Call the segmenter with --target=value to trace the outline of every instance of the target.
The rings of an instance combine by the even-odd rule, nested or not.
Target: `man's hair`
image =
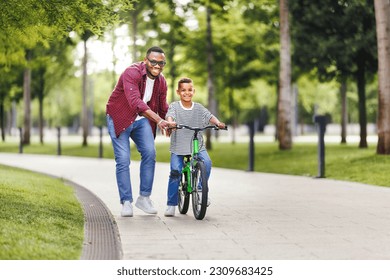
[[[185,83],[193,83],[192,79],[185,77],[183,78],[181,78],[178,82],[178,89],[180,86],[180,84]]]
[[[161,53],[165,54],[164,53],[163,49],[157,46],[154,46],[148,49],[146,54],[147,56],[152,52],[157,52]]]

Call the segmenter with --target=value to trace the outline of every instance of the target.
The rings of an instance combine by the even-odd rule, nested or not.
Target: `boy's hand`
[[[223,129],[226,128],[226,124],[222,122],[217,123],[216,125],[219,129]]]

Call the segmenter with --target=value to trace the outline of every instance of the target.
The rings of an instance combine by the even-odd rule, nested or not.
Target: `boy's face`
[[[193,96],[195,93],[195,88],[194,88],[192,83],[181,83],[179,86],[178,90],[177,88],[177,93],[180,97],[180,100],[184,102],[189,102],[191,101]]]

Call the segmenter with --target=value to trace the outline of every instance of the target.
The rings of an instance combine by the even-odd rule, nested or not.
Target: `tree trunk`
[[[206,41],[207,47],[207,63],[208,77],[207,81],[208,93],[208,108],[212,114],[217,115],[217,105],[215,97],[215,81],[213,65],[214,65],[214,54],[212,38],[211,15],[212,11],[210,6],[207,6],[207,30],[206,37],[207,43]],[[212,149],[211,136],[211,130],[206,130],[206,147],[209,151]]]
[[[112,76],[112,87],[113,89],[116,85],[117,79],[116,72],[116,68],[118,60],[116,55],[115,52],[115,46],[117,41],[117,37],[115,33],[115,29],[113,29],[111,33],[112,39],[111,46],[112,54],[113,69],[111,74]]]
[[[88,109],[87,100],[88,100],[87,96],[88,92],[87,87],[87,64],[88,60],[87,47],[87,42],[88,38],[83,40],[84,46],[84,55],[82,63],[83,74],[82,79],[82,122],[83,136],[83,140],[82,144],[83,146],[87,146],[88,145],[87,141],[88,135]]]
[[[132,52],[132,56],[133,62],[136,62],[137,60],[137,43],[136,45],[138,26],[138,12],[137,8],[138,4],[137,2],[134,2],[133,6],[134,10],[132,12],[132,39],[133,43]]]
[[[43,96],[39,96],[39,133],[40,143],[43,144],[44,144],[44,133],[43,131],[44,127],[43,110]]]
[[[169,53],[167,55],[168,61],[170,64],[171,65],[169,73],[170,73],[171,83],[171,101],[172,103],[175,99],[176,94],[175,87],[176,89],[175,81],[177,77],[176,72],[176,65],[174,62],[175,47],[176,43],[174,37],[175,39],[175,35],[173,33],[171,37],[172,39],[172,41],[170,41],[169,49]],[[174,32],[173,29],[172,32]]]
[[[298,98],[299,92],[298,87],[295,83],[294,85],[292,85],[291,105],[291,132],[293,136],[297,136],[298,134]]]
[[[24,127],[23,144],[25,145],[29,145],[30,143],[31,125],[31,69],[29,65],[29,64],[31,57],[31,51],[27,51],[26,57],[27,59],[27,65],[24,71],[23,86],[23,90],[24,112]]]
[[[288,0],[280,0],[280,42],[281,46],[280,53],[280,62],[279,81],[280,85],[279,90],[278,113],[278,125],[277,129],[278,131],[279,149],[284,150],[291,149],[292,145],[291,126],[291,66],[290,43],[289,20]]]
[[[390,69],[390,4],[389,0],[374,0],[375,8],[376,24],[378,48],[378,78],[379,82],[378,93],[378,116],[377,125],[378,133],[377,154],[390,155],[390,81],[389,77]]]
[[[231,130],[232,140],[232,144],[235,144],[236,142],[236,129],[237,119],[236,106],[233,95],[234,93],[232,88],[230,87],[229,86],[228,98],[228,102],[231,115],[232,127],[230,130]]]
[[[364,62],[362,61],[358,63],[357,79],[358,95],[359,119],[360,131],[360,137],[359,148],[366,148],[368,147],[367,140],[367,124],[366,105],[366,101],[365,86],[366,82],[365,77],[365,71]]]
[[[39,82],[40,82],[38,91],[39,109],[39,131],[40,143],[43,144],[44,142],[44,135],[43,131],[44,125],[43,108],[44,92],[44,87],[45,79],[44,81],[45,70],[44,68],[40,68],[38,73],[39,75]]]
[[[0,122],[1,134],[1,138],[4,143],[5,141],[5,118],[4,107],[4,103],[2,99],[0,102]]]
[[[347,100],[347,84],[346,80],[343,80],[341,84],[340,90],[341,98],[341,142],[342,144],[346,144],[347,142],[347,127],[348,119]]]

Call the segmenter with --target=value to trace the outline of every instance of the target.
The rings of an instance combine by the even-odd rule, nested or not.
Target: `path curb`
[[[102,201],[95,195],[84,187],[68,180],[64,179],[65,183],[72,186],[75,189],[75,193],[83,208],[85,220],[84,229],[84,238],[82,254],[80,259],[85,260],[117,260],[122,258],[122,249],[118,226],[112,214]]]

